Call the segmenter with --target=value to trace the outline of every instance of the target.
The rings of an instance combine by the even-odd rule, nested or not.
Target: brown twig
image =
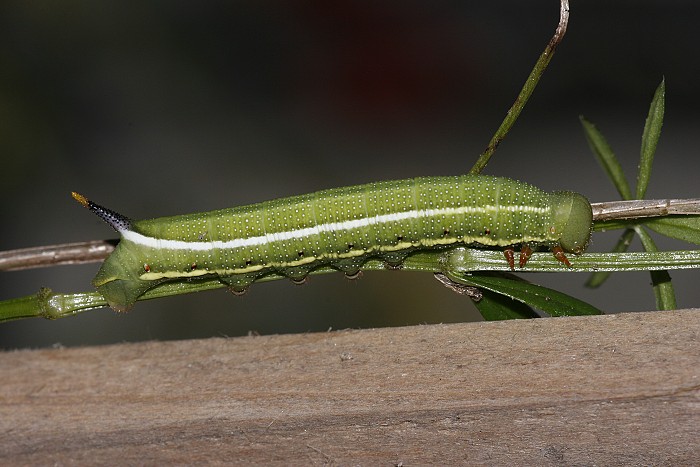
[[[113,250],[118,240],[97,240],[92,241],[63,244],[19,249],[0,252],[0,271],[8,271],[64,265],[98,262],[104,260]]]
[[[700,215],[700,198],[693,199],[678,199],[644,200],[616,201],[612,202],[592,203],[593,215],[593,221],[621,220],[626,219],[636,219],[654,217],[660,217],[670,215]]]

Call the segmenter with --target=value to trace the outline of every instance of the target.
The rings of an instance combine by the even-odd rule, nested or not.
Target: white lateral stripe
[[[471,206],[452,207],[437,209],[425,209],[378,215],[366,218],[362,218],[330,223],[294,230],[271,233],[264,235],[246,238],[238,238],[225,241],[191,242],[179,240],[169,240],[146,236],[133,231],[121,231],[122,238],[137,244],[156,249],[202,251],[213,249],[229,249],[263,245],[274,242],[305,238],[325,232],[343,231],[391,222],[439,216],[471,214],[493,212],[497,207],[492,205],[479,207]],[[497,209],[542,214],[549,212],[550,207],[520,206],[501,206]]]

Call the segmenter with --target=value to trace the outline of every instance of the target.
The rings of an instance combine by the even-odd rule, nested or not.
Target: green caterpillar
[[[531,185],[510,179],[479,175],[424,177],[325,190],[314,193],[210,212],[136,221],[95,204],[80,194],[73,193],[74,198],[120,232],[121,240],[115,250],[104,262],[93,282],[110,306],[119,311],[128,310],[145,291],[165,281],[185,280],[206,275],[215,276],[233,291],[240,293],[261,276],[275,272],[301,282],[313,268],[332,266],[350,276],[356,275],[369,258],[376,257],[397,268],[411,251],[446,249],[466,245],[506,248],[506,256],[513,269],[513,245],[523,245],[519,265],[524,266],[531,252],[530,246],[548,246],[563,263],[570,264],[563,252],[582,253],[590,241],[592,221],[591,207],[585,196],[569,192],[546,193]]]

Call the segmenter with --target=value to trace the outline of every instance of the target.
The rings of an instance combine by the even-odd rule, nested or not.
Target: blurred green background
[[[69,198],[72,189],[135,219],[209,210],[339,186],[424,175],[458,174],[467,171],[495,131],[557,23],[559,6],[556,0],[484,2],[353,1],[123,2],[32,2],[4,0],[0,5],[0,209],[2,250],[24,247],[114,237],[115,233]],[[569,31],[535,95],[485,172],[525,180],[548,190],[567,189],[582,192],[593,201],[620,199],[590,154],[578,121],[579,113],[596,122],[618,154],[630,177],[635,173],[644,119],[654,90],[664,75],[667,81],[667,115],[648,197],[697,197],[700,61],[698,31],[700,5],[691,1],[589,1],[573,2]],[[219,291],[139,303],[129,315],[100,310],[53,322],[38,319],[0,324],[0,348],[75,345],[141,340],[315,331],[479,319],[468,300],[446,290],[427,274],[391,272],[365,274],[361,281],[346,281],[341,274],[312,278],[301,288],[284,281],[256,285],[242,298]],[[529,279],[563,290],[609,311],[647,310],[655,307],[647,273],[617,274],[599,292],[584,289],[585,275],[540,275]],[[32,294],[42,285],[64,292],[88,291],[98,264],[0,274],[0,299]],[[672,272],[681,307],[698,305],[697,271]],[[595,234],[592,250],[605,252],[617,236]],[[684,244],[659,240],[661,249],[687,248]]]

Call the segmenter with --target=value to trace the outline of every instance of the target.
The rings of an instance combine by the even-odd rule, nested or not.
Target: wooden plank
[[[0,355],[0,464],[128,464],[197,463],[347,465],[481,464],[578,465],[689,465],[700,458],[697,440],[700,423],[700,311],[689,310],[590,317],[443,325],[291,335],[127,344],[113,346],[6,352]]]

